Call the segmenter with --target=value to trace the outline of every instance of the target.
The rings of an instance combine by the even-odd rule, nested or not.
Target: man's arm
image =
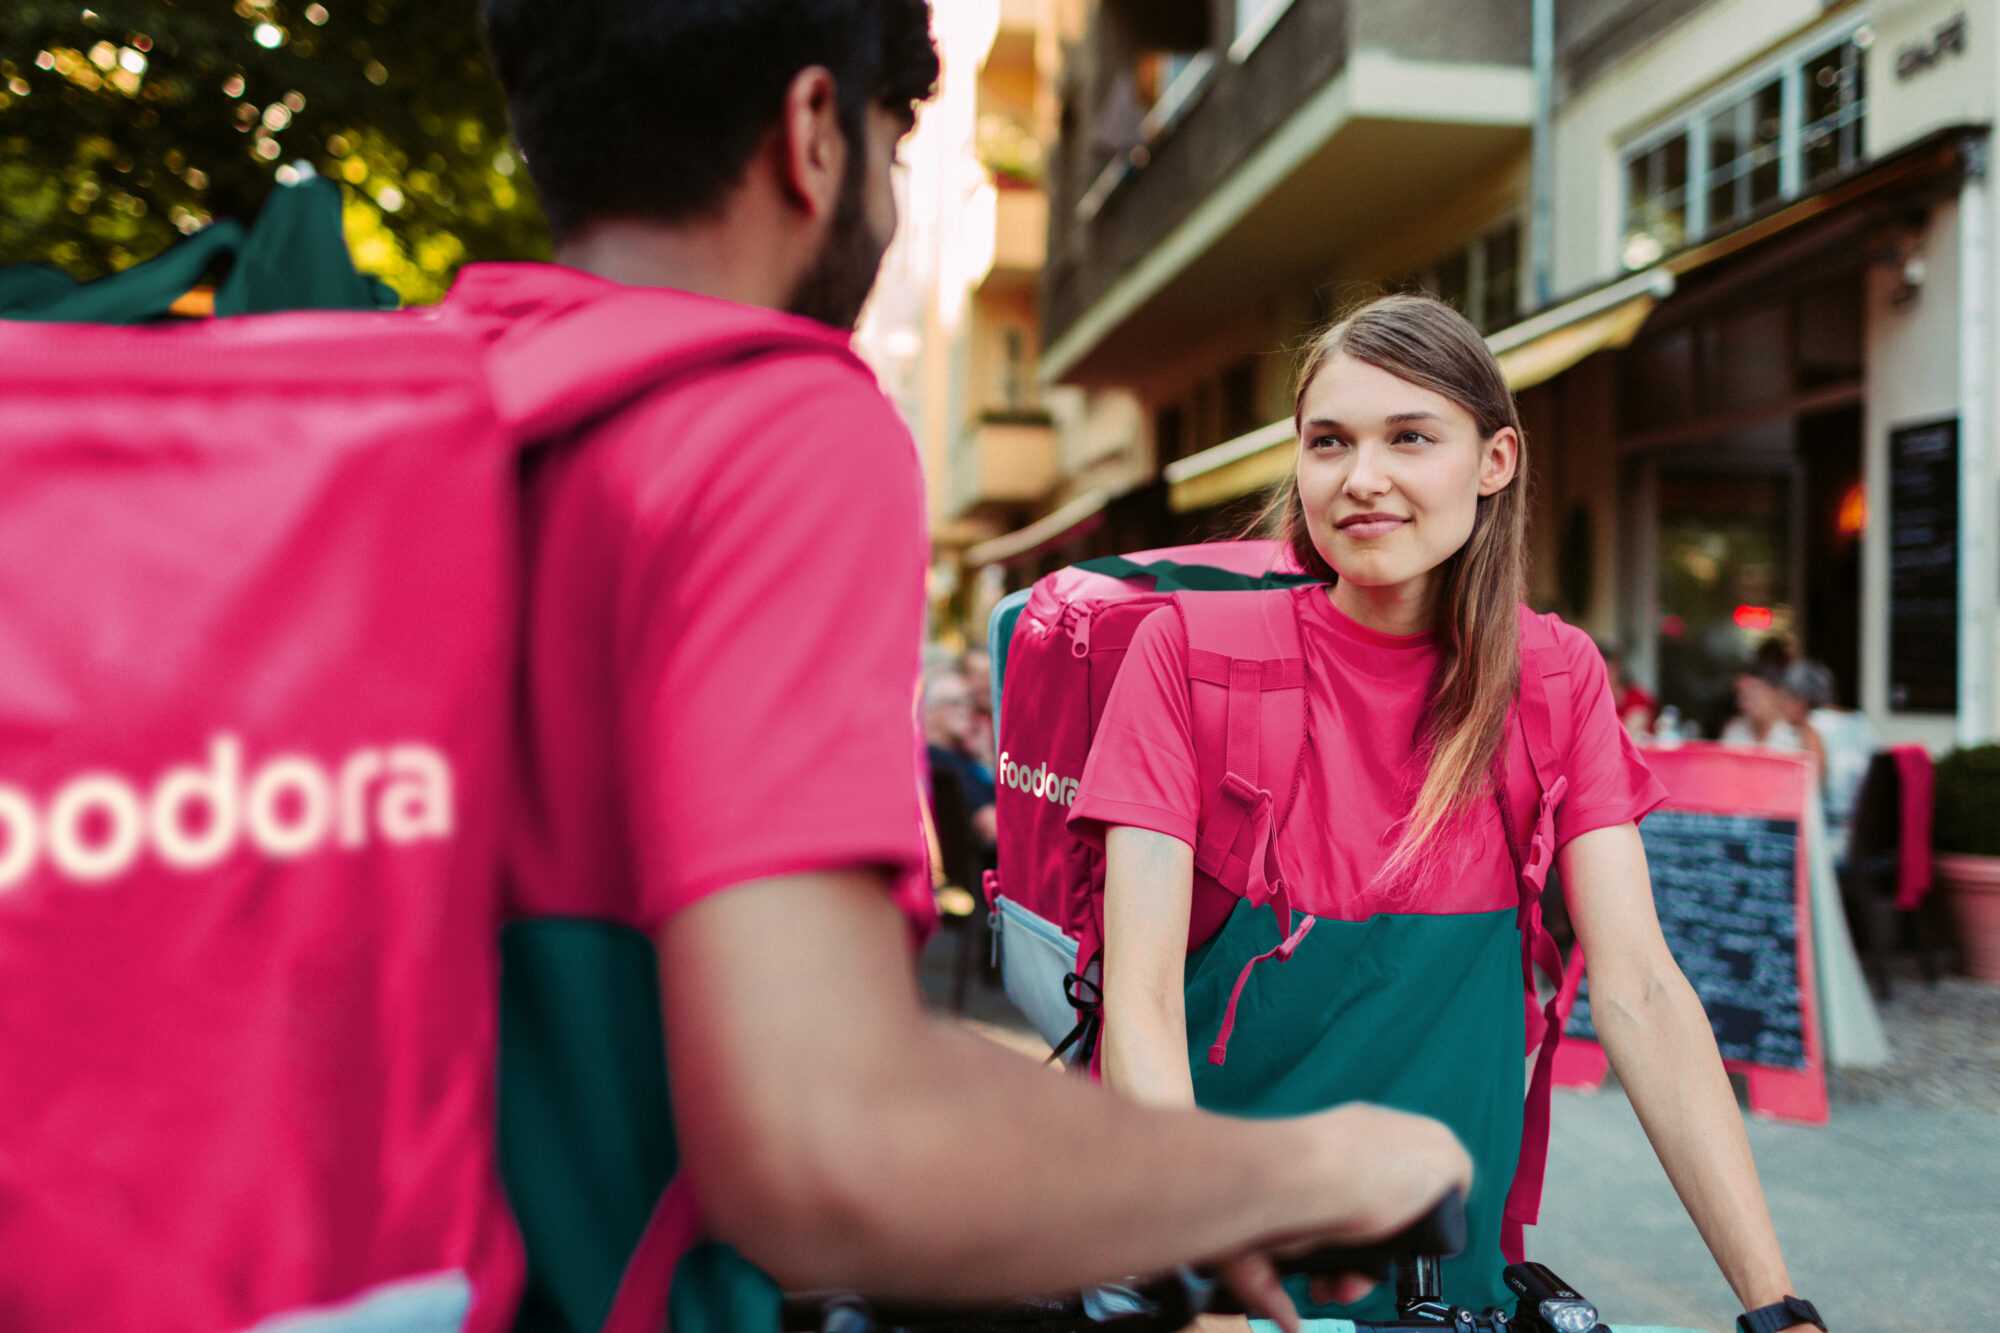
[[[1470,1161],[1447,1129],[1433,1121],[1357,1104],[1299,1120],[1242,1121],[1130,1104],[1080,1078],[1060,1076],[922,1012],[903,922],[877,875],[855,871],[766,879],[714,894],[672,916],[660,934],[667,1039],[682,1158],[712,1230],[792,1288],[853,1287],[894,1298],[995,1300],[1290,1244],[1376,1240],[1415,1220],[1448,1186],[1469,1184]],[[1245,1301],[1289,1323],[1293,1311],[1267,1264]]]

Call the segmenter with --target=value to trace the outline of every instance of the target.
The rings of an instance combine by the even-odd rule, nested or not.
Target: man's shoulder
[[[807,428],[819,446],[834,445],[845,455],[879,453],[886,460],[916,462],[914,441],[905,423],[863,362],[836,347],[778,346],[663,379],[634,397],[599,427],[599,433],[640,443],[658,443],[665,432],[676,450],[732,452],[762,444],[781,451],[802,445],[798,432]]]
[[[750,490],[798,495],[802,487],[851,494],[898,492],[919,486],[920,464],[914,438],[864,365],[826,349],[795,347],[744,356],[661,380],[579,431],[561,451],[560,486],[584,485],[628,521],[644,523],[681,512],[691,503],[732,504]]]

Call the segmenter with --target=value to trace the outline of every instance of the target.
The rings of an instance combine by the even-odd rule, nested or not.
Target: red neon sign
[[[1773,611],[1767,607],[1744,604],[1736,607],[1733,614],[1733,621],[1740,628],[1746,631],[1757,632],[1768,631],[1774,623]]]

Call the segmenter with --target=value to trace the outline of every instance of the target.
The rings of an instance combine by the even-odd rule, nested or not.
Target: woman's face
[[[1735,683],[1735,692],[1739,711],[1744,717],[1761,726],[1767,726],[1782,719],[1778,692],[1768,683],[1756,675],[1746,672],[1738,676]]]
[[[1514,476],[1520,441],[1511,427],[1483,440],[1472,414],[1452,400],[1366,363],[1336,353],[1316,373],[1302,398],[1297,481],[1311,540],[1343,584],[1385,589],[1422,581],[1463,547],[1472,533],[1479,498],[1502,490]]]

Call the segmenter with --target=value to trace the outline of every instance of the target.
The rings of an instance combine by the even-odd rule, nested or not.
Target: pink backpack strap
[[[1293,590],[1281,589],[1177,594],[1173,600],[1187,635],[1191,712],[1205,791],[1195,850],[1195,869],[1257,907],[1270,902],[1279,925],[1281,944],[1247,963],[1239,975],[1209,1057],[1211,1064],[1224,1064],[1238,1001],[1255,965],[1270,958],[1288,959],[1315,923],[1309,915],[1294,925],[1291,900],[1275,856],[1275,837],[1296,800],[1306,750],[1305,666]],[[1197,683],[1223,690],[1221,712],[1193,702]]]
[[[1556,848],[1555,813],[1566,795],[1568,783],[1563,770],[1576,728],[1573,685],[1570,670],[1550,619],[1523,606],[1519,621],[1521,672],[1517,713],[1538,794],[1526,847],[1519,849],[1519,923],[1522,940],[1524,985],[1532,998],[1538,967],[1556,989],[1529,1036],[1540,1043],[1524,1109],[1522,1148],[1505,1210],[1502,1247],[1509,1262],[1520,1262],[1524,1255],[1523,1227],[1537,1222],[1547,1164],[1553,1062],[1569,1009],[1561,994],[1562,964],[1559,950],[1542,920],[1541,897]]]

